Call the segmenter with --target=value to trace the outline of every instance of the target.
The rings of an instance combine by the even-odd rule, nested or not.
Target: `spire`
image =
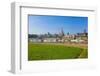
[[[61,35],[64,36],[64,32],[62,27],[61,30]]]
[[[84,33],[86,33],[86,29],[84,29]]]

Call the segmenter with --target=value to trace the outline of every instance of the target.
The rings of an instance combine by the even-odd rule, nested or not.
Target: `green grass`
[[[87,49],[83,49],[83,50],[80,55],[79,58],[84,58],[84,57],[88,58],[88,53]]]
[[[85,53],[81,51],[84,51],[84,49],[75,47],[70,47],[62,45],[47,44],[32,43],[29,43],[28,46],[28,59],[29,61],[34,60],[47,60],[62,59],[71,59],[82,58],[86,58],[87,56],[87,54],[84,54]],[[82,53],[83,53],[82,55],[81,53]],[[80,53],[81,55],[80,57]]]

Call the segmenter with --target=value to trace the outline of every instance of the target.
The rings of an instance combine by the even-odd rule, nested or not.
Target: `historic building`
[[[82,33],[72,34],[69,33],[69,32],[66,34],[64,33],[63,28],[62,28],[59,34],[51,34],[49,31],[47,34],[39,35],[34,34],[30,35],[29,36],[29,41],[32,42],[41,42],[48,43],[46,42],[51,43],[49,42],[54,43],[58,43],[56,42],[60,43],[64,43],[65,41],[65,43],[70,42],[74,43],[72,42],[76,43],[74,42],[79,43],[87,43],[88,41],[88,34],[85,29]]]

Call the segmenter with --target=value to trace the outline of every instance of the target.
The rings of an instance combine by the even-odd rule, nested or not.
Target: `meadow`
[[[28,43],[28,59],[29,61],[36,60],[49,60],[64,59],[74,59],[83,58],[87,58],[88,57],[88,53],[86,48],[77,47],[62,45],[48,44],[34,43]]]

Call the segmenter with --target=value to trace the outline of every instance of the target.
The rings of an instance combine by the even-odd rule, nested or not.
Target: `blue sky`
[[[59,34],[57,33],[60,33],[61,29],[63,28],[64,33],[67,34],[69,32],[71,34],[80,33],[84,31],[85,28],[87,31],[88,25],[88,17],[84,17],[72,16],[49,16],[35,15],[29,15],[28,17],[29,21],[28,24],[29,22],[28,26],[29,24],[29,34],[44,34],[49,32],[53,34],[55,33]]]

